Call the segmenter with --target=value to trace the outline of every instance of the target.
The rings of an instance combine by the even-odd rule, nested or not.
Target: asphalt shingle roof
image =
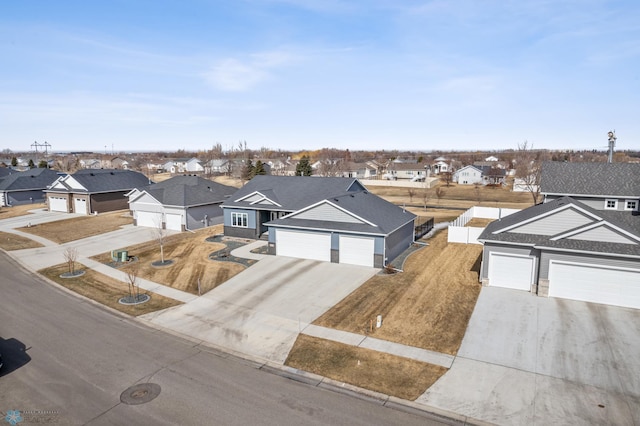
[[[324,177],[296,176],[283,176],[257,175],[223,203],[223,207],[242,207],[257,208],[248,201],[235,201],[255,192],[258,192],[268,197],[282,206],[279,210],[290,211],[296,211],[328,198],[338,196],[355,191],[361,191],[366,189],[354,178]],[[278,210],[276,205],[270,210]]]
[[[144,175],[138,172],[129,170],[111,169],[84,169],[74,173],[72,177],[80,183],[86,189],[88,193],[99,193],[123,191],[141,187],[149,184],[150,180]],[[56,188],[55,192],[59,191]]]
[[[366,191],[361,191],[330,198],[326,200],[363,219],[376,225],[347,223],[341,222],[302,219],[290,218],[284,218],[270,222],[272,225],[288,227],[298,227],[310,229],[331,229],[349,231],[361,233],[370,233],[386,235],[407,223],[415,219],[416,215],[401,208],[377,196]]]
[[[572,196],[580,195],[634,197],[640,197],[640,164],[628,163],[586,163],[544,162],[542,166],[541,181],[541,193],[546,194],[558,194]]]
[[[512,233],[507,231],[496,234],[493,233],[527,220],[539,216],[568,204],[574,205],[604,220],[608,223],[640,237],[640,216],[634,215],[630,212],[613,212],[599,211],[569,197],[563,197],[547,203],[536,205],[493,222],[488,225],[478,238],[480,241],[524,244],[532,246],[600,253],[607,253],[640,256],[640,244],[624,244],[572,239],[563,239],[552,241],[553,236],[549,236],[534,234]],[[566,229],[557,235],[564,234],[572,229]]]
[[[21,172],[15,172],[7,176],[0,180],[0,191],[14,191],[35,190],[39,189],[43,190],[53,183],[56,179],[60,177],[56,171],[44,168],[36,168]]]
[[[165,181],[138,189],[144,190],[164,205],[185,207],[199,205],[221,203],[227,199],[232,194],[237,191],[237,188],[217,183],[198,176],[175,176]]]

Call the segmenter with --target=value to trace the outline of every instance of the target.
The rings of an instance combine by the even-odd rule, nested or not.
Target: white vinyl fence
[[[519,211],[519,209],[512,209],[498,208],[474,206],[466,211],[450,224],[448,228],[448,242],[468,244],[482,244],[476,240],[485,228],[479,227],[467,227],[465,226],[471,219],[476,218],[499,219]]]

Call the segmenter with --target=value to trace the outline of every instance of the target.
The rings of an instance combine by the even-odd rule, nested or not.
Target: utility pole
[[[39,146],[44,148],[44,152],[45,158],[46,159],[48,155],[48,148],[52,147],[51,146],[47,141],[41,144],[36,141],[34,141],[34,143],[30,146],[35,149],[36,162],[35,160],[36,167],[38,164],[38,150]]]
[[[609,141],[608,148],[608,163],[612,163],[613,161],[613,153],[615,145],[616,140],[617,138],[615,134],[615,130],[613,131],[608,132],[608,143]]]

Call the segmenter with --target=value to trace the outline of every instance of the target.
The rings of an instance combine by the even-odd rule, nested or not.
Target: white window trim
[[[624,203],[624,210],[638,211],[638,205],[639,207],[640,201],[638,200],[630,199],[626,199]],[[630,203],[635,203],[635,207],[634,208],[630,208],[628,204]]]
[[[604,208],[606,210],[617,210],[618,206],[618,200],[616,199],[605,199]],[[611,207],[608,206],[609,202],[613,202],[615,206]]]
[[[248,228],[248,213],[236,212],[232,212],[231,215],[231,226],[234,227]]]

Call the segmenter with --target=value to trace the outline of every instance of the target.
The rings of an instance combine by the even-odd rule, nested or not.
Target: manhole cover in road
[[[142,384],[134,385],[123,392],[120,397],[121,402],[128,405],[137,405],[149,402],[156,398],[160,394],[161,388],[159,385],[152,383],[144,383]]]

